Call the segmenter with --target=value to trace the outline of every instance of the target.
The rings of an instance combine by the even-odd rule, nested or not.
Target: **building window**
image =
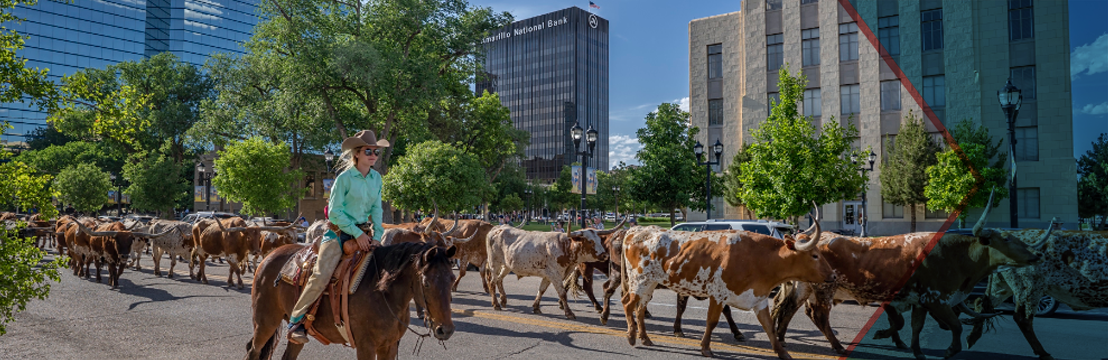
[[[767,66],[768,70],[778,70],[783,64],[783,34],[767,35]]]
[[[802,30],[802,53],[803,59],[802,66],[812,66],[820,64],[820,52],[819,29],[815,27],[814,29]]]
[[[931,107],[945,107],[945,75],[938,75],[934,76],[923,77],[923,93],[924,101]]]
[[[846,85],[840,87],[841,103],[842,114],[846,115],[847,114],[860,113],[860,85]]]
[[[1018,215],[1019,218],[1032,219],[1036,219],[1040,218],[1039,198],[1040,192],[1040,188],[1025,188],[1021,189],[1017,189]]]
[[[1032,0],[1009,0],[1009,18],[1010,40],[1015,41],[1033,38],[1033,21]]]
[[[713,99],[708,101],[708,105],[709,125],[723,125],[723,106],[722,99]]]
[[[1032,99],[1036,99],[1036,89],[1035,66],[1026,66],[1022,67],[1012,68],[1010,72],[1010,78],[1013,84],[1014,85],[1021,90],[1021,94],[1024,100]]]
[[[709,79],[722,78],[722,44],[709,45],[707,49],[708,65],[708,75]]]
[[[806,116],[821,116],[821,108],[822,104],[821,97],[821,89],[813,89],[804,91],[804,99],[802,103],[803,115]]]
[[[775,92],[776,93],[768,93],[767,96],[767,114],[771,114],[773,106],[777,103],[780,102],[780,94]]]
[[[1018,161],[1038,161],[1038,147],[1037,126],[1030,127],[1016,127],[1014,132],[1016,141],[1015,144],[1015,159]]]
[[[767,11],[774,10],[781,10],[782,8],[782,0],[766,0],[766,9]]]
[[[814,4],[818,2],[818,0],[801,0],[800,2],[802,5],[807,4]]]
[[[887,81],[881,82],[881,111],[897,111],[901,110],[901,105],[900,80],[895,80],[893,81]]]
[[[896,205],[892,204],[888,202],[883,202],[882,208],[883,218],[888,219],[900,219],[904,218],[904,206]]]
[[[879,37],[881,45],[883,46],[890,56],[898,56],[900,53],[899,44],[900,46],[899,31],[899,16],[890,16],[888,17],[879,18]]]
[[[856,23],[849,23],[845,24],[839,24],[839,30],[840,34],[839,39],[840,61],[849,61],[858,59],[858,40],[857,33],[858,29]]]
[[[925,51],[943,49],[943,43],[942,14],[942,9],[935,9],[937,10],[922,11],[921,16],[922,50]]]
[[[933,211],[925,206],[924,205],[925,210],[924,219],[945,219],[949,217],[949,213],[941,210],[937,210]]]

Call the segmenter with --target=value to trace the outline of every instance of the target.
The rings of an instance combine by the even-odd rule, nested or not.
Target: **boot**
[[[299,323],[294,323],[289,325],[289,330],[287,336],[289,342],[301,345],[309,342],[310,340],[309,336],[307,335],[305,327]]]

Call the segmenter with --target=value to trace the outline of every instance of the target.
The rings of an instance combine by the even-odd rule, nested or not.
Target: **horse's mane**
[[[425,251],[436,245],[428,243],[410,242],[378,247],[372,251],[373,263],[368,266],[376,266],[370,274],[373,278],[367,279],[369,283],[373,283],[377,284],[377,290],[385,292],[412,262]]]

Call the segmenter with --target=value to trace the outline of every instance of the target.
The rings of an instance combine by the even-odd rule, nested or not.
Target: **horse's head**
[[[445,247],[428,244],[427,248],[420,255],[417,259],[417,266],[419,270],[419,283],[415,299],[424,302],[423,306],[426,310],[426,319],[429,319],[434,337],[439,340],[447,340],[454,333],[455,327],[452,321],[450,304],[452,297],[451,289],[455,278],[450,259],[454,256],[456,250],[455,246]]]

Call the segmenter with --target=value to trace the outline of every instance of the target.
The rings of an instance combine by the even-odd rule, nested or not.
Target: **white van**
[[[704,222],[691,222],[674,225],[671,230],[677,231],[690,231],[695,232],[702,231],[725,230],[738,230],[751,232],[768,235],[777,238],[783,238],[785,234],[791,234],[795,232],[795,227],[784,223],[775,222],[771,222],[764,220],[722,220],[712,219]]]

